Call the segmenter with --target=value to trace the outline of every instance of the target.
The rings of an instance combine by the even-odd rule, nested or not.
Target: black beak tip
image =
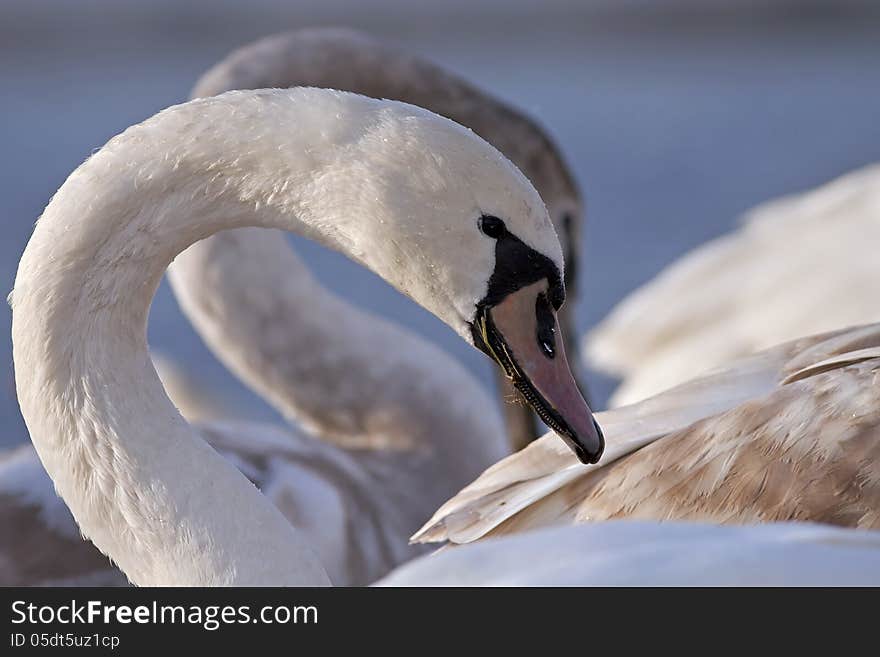
[[[594,419],[593,423],[596,433],[596,446],[592,449],[588,448],[582,441],[572,441],[571,445],[576,455],[581,463],[586,465],[595,464],[600,460],[604,452],[605,446],[605,438],[600,426]]]
[[[599,424],[593,418],[593,424],[596,431],[598,442],[598,449],[595,454],[593,464],[599,461],[603,454],[605,449],[605,439],[604,434]]]

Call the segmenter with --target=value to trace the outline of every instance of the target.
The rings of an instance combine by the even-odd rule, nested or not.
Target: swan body
[[[377,438],[365,437],[357,419],[337,417],[340,412],[373,403],[382,386],[371,375],[340,389],[331,372],[354,358],[359,372],[377,368],[374,345],[348,339],[355,331],[342,332],[331,350],[315,349],[311,361],[316,366],[323,354],[332,354],[339,364],[320,375],[316,368],[306,372],[301,344],[289,344],[305,320],[295,306],[311,291],[319,306],[328,295],[313,279],[299,274],[304,268],[288,245],[270,246],[257,230],[242,230],[233,238],[220,234],[198,243],[175,259],[168,277],[185,313],[212,350],[237,376],[273,404],[285,416],[305,423],[321,438],[365,445]],[[230,90],[308,86],[335,89],[411,103],[467,126],[507,156],[531,180],[544,201],[563,247],[568,303],[559,310],[562,337],[572,336],[578,249],[583,212],[579,191],[558,149],[535,122],[436,65],[387,46],[363,34],[347,29],[312,28],[270,36],[234,51],[204,74],[193,89],[192,97],[210,97]],[[502,404],[512,444],[519,449],[537,436],[531,412],[524,404]],[[316,407],[332,388],[339,403],[335,410]],[[515,392],[499,372],[503,400],[509,400]],[[325,322],[321,334],[349,324],[341,315],[337,323]],[[222,272],[213,261],[237,261],[232,271]],[[405,388],[399,388],[394,404],[409,406]],[[566,340],[566,352],[577,362],[576,343]],[[363,314],[345,313],[363,331]],[[434,367],[439,371],[449,359],[438,354]],[[392,331],[385,331],[390,341],[398,339]],[[283,276],[288,269],[298,272],[296,276]],[[399,381],[413,380],[401,375]]]
[[[459,125],[413,106],[316,88],[230,93],[173,107],[115,137],[72,174],[46,207],[22,256],[13,293],[13,346],[20,406],[37,453],[83,533],[136,584],[221,585],[321,585],[329,582],[324,566],[306,539],[239,471],[215,452],[182,418],[167,397],[151,363],[144,337],[149,304],[164,270],[178,252],[218,231],[251,226],[291,230],[344,252],[434,313],[467,341],[493,354],[521,386],[530,386],[534,406],[558,424],[564,437],[583,459],[595,460],[602,452],[603,440],[584,401],[576,397],[563,352],[535,359],[543,332],[556,325],[553,310],[564,299],[562,252],[543,202],[525,177],[496,150]]]
[[[749,213],[742,227],[687,254],[618,305],[585,339],[584,350],[591,364],[625,379],[612,398],[612,405],[622,405],[643,399],[739,357],[795,338],[880,320],[880,310],[874,300],[880,267],[874,248],[880,241],[880,165],[873,165],[846,175],[813,191],[765,203]]]
[[[638,403],[597,414],[609,444],[602,463],[586,467],[575,463],[553,434],[544,438],[493,466],[441,508],[416,536],[414,540],[466,543],[485,537],[550,525],[587,523],[620,518],[744,523],[795,520],[821,522],[859,528],[880,528],[880,325],[874,324],[796,340],[736,361],[730,365]]]
[[[422,557],[401,566],[377,584],[384,586],[857,586],[876,586],[880,581],[880,532],[849,530],[805,523],[778,523],[735,527],[688,523],[633,521],[613,521],[569,527],[553,527],[484,541]]]

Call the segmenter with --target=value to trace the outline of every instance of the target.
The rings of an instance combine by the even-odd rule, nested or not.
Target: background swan
[[[880,528],[880,385],[880,325],[876,324],[800,339],[736,361],[732,364],[644,401],[596,414],[606,433],[608,447],[601,464],[585,467],[575,462],[552,433],[493,466],[439,510],[414,538],[424,541],[469,542],[491,534],[504,534],[547,525],[584,523],[615,518],[698,520],[726,523],[806,520],[863,528]]]
[[[242,380],[287,417],[306,423],[317,435],[363,446],[378,445],[364,435],[364,424],[356,417],[339,417],[347,411],[375,404],[374,418],[390,403],[406,408],[407,388],[385,391],[371,375],[339,387],[346,359],[356,359],[355,366],[366,374],[372,369],[387,369],[392,366],[375,361],[376,346],[349,339],[356,331],[344,331],[344,339],[325,338],[333,347],[314,347],[311,370],[307,370],[303,339],[295,340],[297,315],[314,281],[284,275],[285,269],[302,270],[292,249],[260,244],[258,232],[251,229],[232,238],[220,235],[199,243],[177,258],[170,270],[170,280],[183,310],[217,357]],[[203,75],[192,91],[192,97],[209,97],[229,90],[311,86],[349,91],[376,98],[398,100],[420,106],[469,127],[507,156],[533,183],[546,204],[565,254],[567,302],[560,312],[562,336],[574,336],[574,317],[582,211],[579,190],[558,149],[540,127],[527,117],[460,78],[427,61],[381,43],[355,31],[339,28],[302,30],[270,36],[236,50]],[[519,449],[537,436],[533,415],[525,402],[510,403],[518,394],[499,370],[498,377],[505,419],[513,447]],[[334,322],[329,321],[309,334],[313,340],[332,331],[334,326],[346,327],[347,321]],[[576,341],[566,341],[566,349],[575,364],[579,362]],[[224,270],[212,261],[229,263],[233,269]],[[372,398],[378,392],[388,400],[384,404]],[[328,354],[328,367],[318,361],[322,354]],[[330,404],[323,401],[332,390]],[[377,425],[370,433],[382,433]]]
[[[266,441],[267,427],[239,424],[236,432],[217,425],[199,427],[213,445],[242,461],[259,463],[258,474],[248,475],[296,525],[302,527],[301,514],[290,511],[306,504],[325,521],[307,524],[310,542],[320,545],[334,583],[367,584],[424,549],[407,545],[410,534],[452,493],[509,452],[502,422],[493,401],[479,382],[441,350],[403,328],[355,308],[322,287],[276,231],[248,228],[222,232],[190,249],[171,269],[181,305],[194,311],[201,333],[210,344],[233,346],[232,353],[217,354],[244,373],[247,380],[294,423],[287,433],[275,429]]]
[[[747,214],[743,227],[690,252],[626,298],[586,337],[584,350],[591,364],[625,379],[611,400],[612,405],[624,405],[647,397],[748,353],[803,336],[880,320],[880,308],[876,303],[876,282],[880,277],[880,260],[876,255],[876,245],[880,243],[880,165],[873,165],[846,175],[815,190],[766,203]]]
[[[581,459],[595,461],[602,452],[602,438],[568,371],[564,351],[552,338],[556,307],[562,300],[562,253],[542,201],[523,175],[494,149],[460,126],[413,106],[314,89],[233,93],[170,108],[112,140],[70,176],[45,210],[21,259],[13,295],[13,342],[20,406],[39,456],[84,533],[138,584],[322,584],[328,581],[323,565],[306,541],[250,482],[199,438],[170,403],[151,364],[144,339],[148,306],[165,268],[179,251],[217,231],[248,225],[295,230],[349,255],[431,310],[464,338],[489,352],[532,392],[538,410],[555,421]]]
[[[425,556],[401,566],[377,584],[385,586],[863,586],[880,584],[880,532],[848,530],[804,523],[779,523],[740,527],[731,527],[691,523],[616,521],[560,528],[551,528],[493,539]]]

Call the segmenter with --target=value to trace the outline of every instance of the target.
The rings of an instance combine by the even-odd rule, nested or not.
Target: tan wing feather
[[[560,488],[538,504],[525,509],[490,533],[503,535],[527,527],[623,518],[711,521],[717,523],[804,520],[861,528],[880,528],[880,374],[880,361],[861,363],[781,388],[765,399],[753,401],[669,435],[629,455],[612,466]]]
[[[495,465],[437,512],[413,540],[467,542],[489,535],[550,524],[616,517],[708,519],[718,523],[751,519],[809,519],[859,526],[876,526],[873,483],[850,490],[845,485],[847,475],[874,482],[879,400],[877,396],[875,350],[880,344],[880,324],[803,338],[740,360],[733,365],[640,403],[597,415],[609,441],[608,456],[597,466],[578,466],[557,437],[546,436],[528,448]],[[779,388],[784,376],[811,377]],[[789,492],[775,503],[781,490]],[[846,488],[850,497],[840,497]]]

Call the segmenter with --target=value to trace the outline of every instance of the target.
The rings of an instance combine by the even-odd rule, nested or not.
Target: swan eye
[[[546,294],[542,293],[537,296],[536,303],[536,339],[541,350],[547,358],[552,359],[555,357],[556,349],[556,324],[554,315],[549,301]]]
[[[478,221],[478,226],[481,232],[490,238],[497,239],[503,235],[505,231],[505,224],[500,218],[490,215],[482,215]]]

